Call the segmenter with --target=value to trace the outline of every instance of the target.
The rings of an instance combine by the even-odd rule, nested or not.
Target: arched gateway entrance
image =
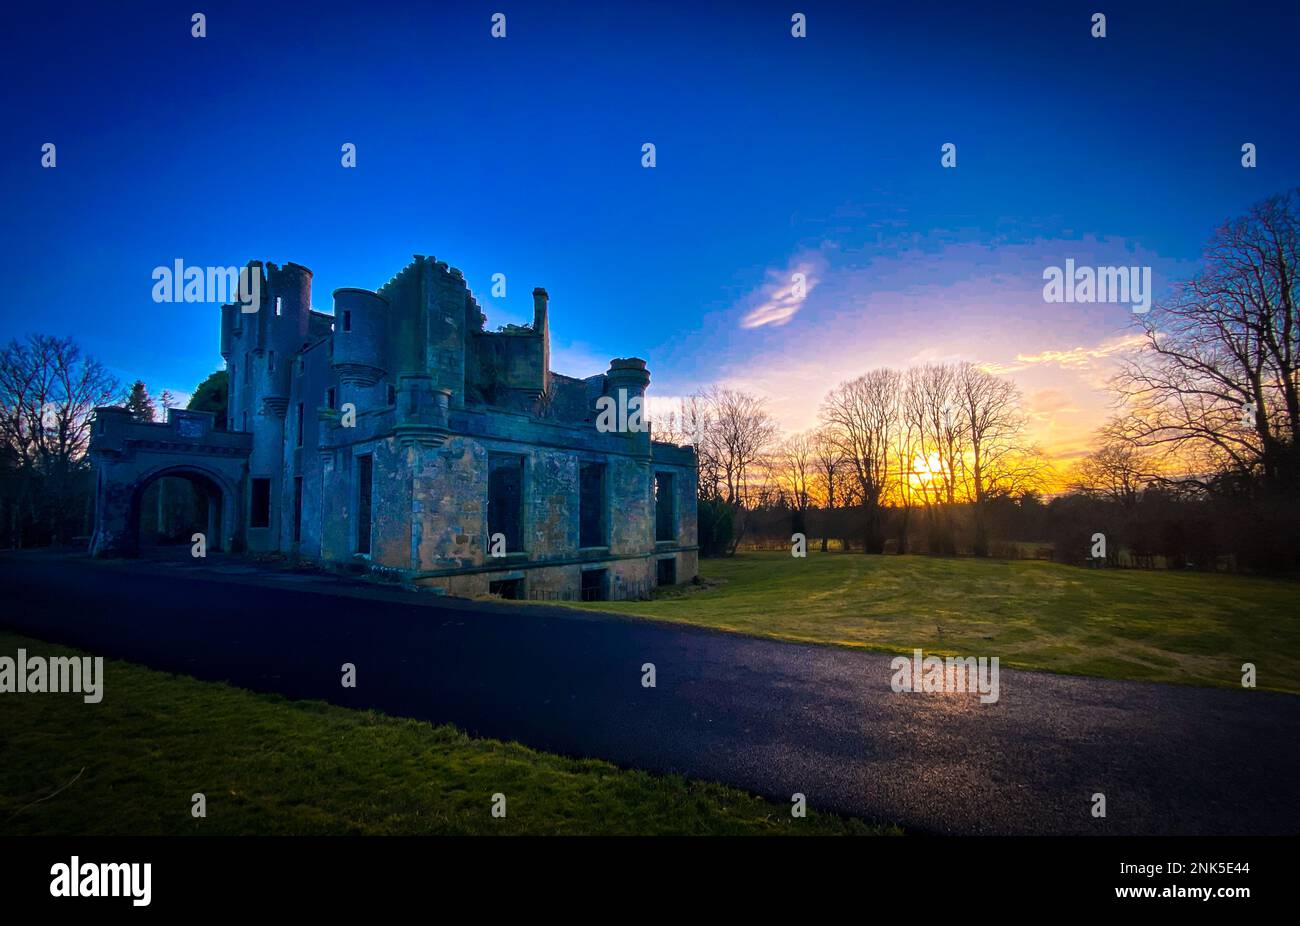
[[[90,549],[94,556],[134,556],[139,552],[142,505],[150,486],[179,477],[193,485],[201,502],[208,550],[238,551],[243,548],[241,512],[252,436],[246,433],[217,431],[212,413],[171,409],[166,423],[136,422],[125,408],[109,407],[97,409],[89,452],[96,467],[95,527]]]
[[[132,523],[140,548],[183,544],[188,550],[195,532],[203,533],[207,550],[222,550],[222,506],[226,493],[212,475],[200,469],[183,465],[167,468],[145,477],[137,486],[132,505]]]

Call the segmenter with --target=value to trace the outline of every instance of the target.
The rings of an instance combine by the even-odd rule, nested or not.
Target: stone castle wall
[[[583,379],[552,375],[549,366],[549,310],[546,290],[534,290],[534,323],[491,332],[460,271],[419,255],[377,292],[353,288],[335,290],[333,316],[311,310],[311,270],[295,264],[250,263],[248,272],[262,274],[262,302],[255,313],[222,307],[220,344],[231,376],[226,430],[243,442],[242,476],[229,504],[228,546],[391,570],[454,594],[481,595],[505,581],[529,597],[572,598],[582,593],[584,573],[601,570],[601,596],[642,596],[659,580],[659,559],[673,558],[677,583],[696,576],[696,465],[693,450],[652,443],[648,433],[599,433],[595,401],[605,395],[643,396],[650,378],[642,360],[612,360],[608,373]],[[494,454],[523,459],[518,548],[499,558],[489,555],[490,462]],[[604,536],[597,546],[580,547],[580,468],[588,463],[604,466]],[[655,473],[673,473],[675,533],[671,541],[656,541]],[[368,457],[373,475],[368,532],[360,496],[361,458]],[[266,490],[267,524],[253,523],[253,498]]]

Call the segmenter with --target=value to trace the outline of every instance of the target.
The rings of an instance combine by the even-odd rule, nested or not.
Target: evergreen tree
[[[141,422],[153,422],[155,415],[155,405],[147,390],[146,384],[141,380],[136,380],[131,389],[127,398],[125,406],[131,413],[135,420]]]

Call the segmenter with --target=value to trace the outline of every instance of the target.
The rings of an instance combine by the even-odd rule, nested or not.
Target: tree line
[[[920,536],[929,552],[949,554],[959,550],[958,509],[968,510],[974,552],[985,556],[990,548],[988,507],[996,500],[1040,492],[1048,463],[1026,436],[1027,421],[1016,385],[971,363],[931,363],[906,370],[875,369],[830,389],[821,405],[817,427],[784,437],[762,398],[737,390],[712,386],[683,402],[682,409],[655,422],[656,438],[694,443],[699,459],[699,493],[703,520],[720,515],[731,525],[726,537],[704,543],[710,554],[735,552],[766,510],[790,512],[789,523],[799,533],[812,511],[854,511],[854,517],[839,518],[841,541],[871,553],[912,549]],[[825,550],[831,539],[824,531],[820,539]]]
[[[1300,456],[1294,439],[1300,422],[1300,320],[1296,310],[1300,244],[1300,190],[1291,190],[1261,202],[1216,231],[1205,249],[1202,269],[1136,321],[1143,342],[1110,383],[1119,411],[1096,432],[1095,448],[1061,475],[1028,438],[1023,398],[1014,383],[972,363],[934,363],[904,370],[874,369],[832,388],[821,403],[815,428],[784,436],[762,398],[740,390],[710,386],[653,422],[657,438],[695,445],[700,462],[701,547],[706,555],[728,555],[743,545],[789,546],[791,534],[813,529],[822,546],[867,551],[1053,556],[1064,561],[1114,565],[1295,570],[1300,507]]]

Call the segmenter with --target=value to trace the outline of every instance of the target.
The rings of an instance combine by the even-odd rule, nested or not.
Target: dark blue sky
[[[378,287],[418,252],[461,267],[494,326],[527,318],[532,286],[550,290],[557,370],[590,376],[612,356],[647,356],[659,390],[686,391],[711,380],[733,380],[774,394],[782,416],[780,358],[817,356],[820,332],[869,365],[972,351],[994,362],[1052,347],[1021,323],[1027,341],[993,357],[962,318],[1064,310],[1039,303],[1000,312],[993,306],[1040,286],[1041,263],[1123,250],[1160,269],[1190,266],[1215,224],[1300,179],[1295,111],[1297,4],[1033,2],[980,11],[972,3],[687,3],[290,4],[196,1],[184,4],[133,2],[6,12],[3,161],[6,298],[0,311],[0,338],[36,331],[73,335],[123,376],[186,391],[219,363],[215,306],[153,304],[150,273],[159,264],[232,265],[254,258],[303,263],[315,270],[315,307],[330,311],[336,286]],[[798,318],[784,325],[746,328],[737,323],[791,267],[808,263],[819,283]],[[1083,313],[1046,324],[1084,345],[1114,335],[1129,319]],[[808,39],[789,37],[793,9],[808,14]],[[939,146],[958,144],[958,169],[939,168]],[[190,13],[208,14],[208,38],[190,38]],[[1258,144],[1260,167],[1240,168],[1242,142]],[[507,273],[508,299],[489,298],[490,275]],[[1089,36],[1092,11],[1108,13],[1108,38]],[[491,12],[507,14],[507,39],[489,37]],[[58,144],[58,168],[40,168],[41,144]],[[340,167],[342,143],[358,145],[358,168]],[[658,167],[641,168],[641,144],[657,144]],[[932,351],[906,349],[920,330],[934,339]],[[826,376],[849,375],[847,362],[827,363]],[[907,328],[909,312],[923,313],[923,327]],[[888,289],[894,310],[871,302]]]

